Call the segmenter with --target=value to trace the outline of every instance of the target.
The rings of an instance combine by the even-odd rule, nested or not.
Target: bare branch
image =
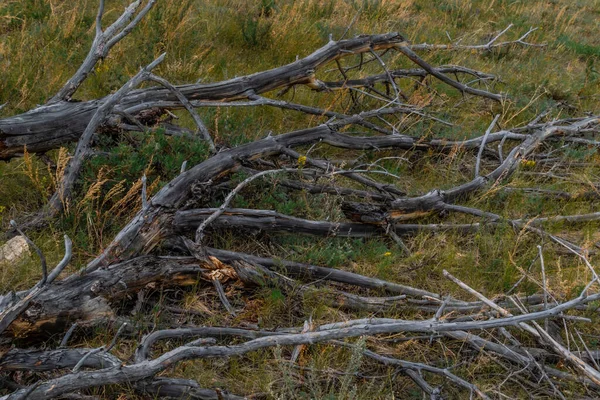
[[[65,234],[64,238],[65,244],[65,254],[62,260],[54,269],[47,278],[42,280],[31,289],[19,298],[14,300],[0,309],[0,333],[4,332],[12,322],[28,308],[31,302],[44,292],[46,289],[70,262],[72,254],[72,243],[69,237]]]
[[[47,280],[47,264],[45,256],[41,250],[34,242],[30,240],[28,236],[23,233],[15,221],[11,219],[10,224],[25,240],[26,240],[27,244],[33,248],[38,255],[40,259],[42,271],[42,278],[39,283],[39,285],[44,285]]]
[[[474,50],[489,51],[493,49],[515,45],[519,45],[525,47],[545,47],[546,43],[540,44],[532,43],[523,41],[530,35],[539,28],[531,28],[524,34],[516,40],[496,43],[499,38],[511,28],[514,24],[510,23],[507,27],[485,44],[479,45],[463,45],[456,43],[457,44],[441,45],[434,45],[425,43],[421,44],[410,45],[410,49],[418,51],[423,50],[429,51],[436,50]]]
[[[204,139],[208,144],[211,152],[214,153],[216,152],[216,148],[208,130],[202,121],[200,117],[190,102],[183,94],[182,92],[165,79],[160,77],[153,74],[148,75],[148,79],[156,82],[164,86],[172,92],[174,93],[177,98],[183,105],[192,117],[198,128],[198,132],[202,135]]]
[[[484,90],[472,88],[449,78],[445,75],[437,71],[420,57],[412,51],[410,47],[406,45],[398,45],[396,48],[407,57],[426,71],[443,82],[457,89],[461,92],[465,92],[474,95],[492,99],[500,102],[505,98],[501,95],[488,92]]]
[[[142,203],[142,207],[143,209],[147,208],[148,204],[146,181],[147,181],[146,175],[144,174],[141,179],[142,184],[141,195]]]
[[[570,351],[559,343],[550,335],[536,322],[532,321],[533,326],[537,329],[543,339],[556,351],[577,368],[583,372],[595,385],[600,385],[600,372],[591,366],[580,358],[576,356]]]
[[[486,142],[488,137],[491,132],[491,131],[496,124],[499,118],[500,118],[500,114],[497,114],[491,124],[490,124],[483,137],[479,151],[477,155],[476,163],[475,168],[475,179],[479,176],[479,172],[481,159]]]
[[[205,220],[200,225],[196,231],[195,237],[196,243],[201,243],[204,236],[204,231],[207,226],[221,215],[229,205],[235,196],[246,186],[251,182],[256,179],[264,176],[284,172],[288,170],[284,169],[278,169],[276,170],[269,170],[258,173],[247,178],[239,184],[232,190],[218,209],[210,216]]]
[[[122,27],[132,18],[140,4],[140,0],[137,0],[131,3],[117,20],[103,32],[101,24],[102,17],[104,10],[104,0],[100,0],[99,8],[96,19],[95,37],[87,56],[77,71],[57,93],[49,100],[48,105],[62,101],[68,101],[87,77],[93,70],[98,61],[105,58],[112,47],[129,33],[136,26],[152,7],[156,0],[149,0],[147,4],[127,27]]]
[[[109,116],[113,109],[123,98],[126,94],[150,76],[152,69],[164,60],[166,54],[162,54],[158,58],[141,70],[116,92],[103,102],[90,121],[79,141],[74,155],[69,162],[63,177],[56,192],[49,201],[49,206],[47,211],[50,215],[54,215],[62,210],[71,197],[73,186],[78,176],[84,161],[89,156],[89,147],[93,136],[98,128]]]
[[[237,314],[235,310],[227,298],[222,285],[219,279],[215,276],[213,276],[212,281],[221,302],[225,308],[229,313],[230,314],[235,317]]]

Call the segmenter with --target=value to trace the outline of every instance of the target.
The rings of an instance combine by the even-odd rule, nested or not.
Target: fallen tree
[[[131,127],[132,117],[152,126],[167,109],[186,108],[177,93],[181,94],[196,107],[213,106],[217,103],[254,99],[258,95],[297,85],[305,85],[312,89],[320,91],[336,90],[360,87],[373,90],[376,83],[391,85],[397,79],[417,77],[422,79],[431,75],[462,92],[500,101],[503,96],[480,89],[471,87],[447,77],[451,74],[465,74],[479,81],[494,80],[493,75],[459,66],[432,67],[413,52],[436,50],[440,46],[423,44],[410,45],[400,33],[389,34],[363,36],[329,43],[308,56],[293,63],[270,70],[215,83],[178,85],[176,89],[155,87],[133,91],[125,96],[115,108],[115,115],[107,122],[108,127]],[[112,47],[127,36],[152,8],[156,1],[150,1],[136,14],[141,2],[137,1],[129,6],[117,20],[103,32],[101,23],[104,7],[100,7],[96,21],[96,36],[88,55],[76,73],[47,104],[16,116],[0,119],[0,159],[6,160],[23,154],[24,147],[31,153],[42,153],[78,139],[82,134],[96,111],[105,102],[107,98],[80,102],[71,101],[77,89],[101,59],[105,58]],[[363,54],[373,54],[377,51],[385,52],[392,49],[400,51],[421,68],[415,69],[391,70],[362,79],[346,79],[336,82],[325,82],[316,78],[316,74],[322,66],[350,55]],[[487,51],[512,45],[540,46],[524,41],[533,29],[515,41],[499,42],[500,34],[484,45],[459,45],[449,49]],[[270,100],[254,101],[255,105],[263,105],[295,109],[295,105]],[[312,114],[327,115],[326,111],[312,108]],[[311,112],[310,107],[298,107],[305,112]]]
[[[401,114],[448,124],[415,106],[404,104],[397,81],[405,77],[433,77],[463,93],[501,102],[504,96],[464,84],[447,74],[467,74],[482,82],[494,76],[459,66],[433,67],[416,53],[440,48],[434,45],[411,45],[398,33],[358,37],[329,43],[306,58],[275,69],[219,83],[175,86],[151,73],[153,62],[114,95],[96,100],[72,103],[72,96],[98,60],[145,16],[155,2],[150,0],[136,16],[140,1],[131,4],[114,24],[102,32],[103,1],[98,11],[96,37],[89,56],[74,77],[45,105],[24,114],[0,120],[0,159],[11,159],[27,151],[38,154],[79,139],[77,150],[64,178],[71,189],[91,145],[89,139],[99,128],[144,131],[161,123],[160,116],[172,109],[183,108],[191,113],[203,140],[212,141],[195,109],[201,107],[279,107],[322,117],[327,120],[315,126],[267,137],[229,149],[215,148],[208,159],[181,173],[150,198],[143,187],[142,208],[101,253],[78,272],[61,280],[55,279],[70,260],[70,240],[65,239],[65,258],[48,276],[42,252],[43,277],[33,289],[0,297],[0,343],[28,340],[32,343],[66,331],[60,347],[52,350],[11,348],[0,357],[0,373],[11,389],[6,399],[43,399],[69,395],[83,399],[91,388],[128,383],[140,394],[162,397],[235,399],[240,397],[217,388],[205,389],[194,381],[157,375],[186,360],[233,357],[271,347],[294,346],[292,365],[302,346],[319,343],[347,347],[383,365],[395,367],[431,398],[442,398],[441,388],[430,385],[428,376],[442,376],[465,393],[489,399],[490,394],[447,368],[400,359],[339,340],[365,336],[381,342],[393,334],[406,334],[410,340],[431,340],[433,336],[461,342],[479,353],[492,355],[519,385],[542,384],[542,395],[564,397],[561,387],[566,383],[579,385],[580,391],[598,395],[600,381],[597,352],[570,349],[552,327],[563,323],[567,340],[573,336],[572,322],[590,322],[578,311],[596,309],[598,277],[583,247],[544,230],[546,219],[532,220],[514,219],[459,204],[511,178],[521,164],[558,139],[569,145],[599,146],[589,135],[600,132],[599,116],[546,120],[541,116],[525,126],[497,130],[499,117],[494,118],[486,132],[464,141],[401,134],[394,118]],[[467,234],[501,225],[535,233],[578,257],[588,266],[591,279],[575,298],[550,300],[545,282],[539,295],[488,298],[447,272],[445,276],[478,300],[465,301],[422,289],[333,268],[210,247],[210,237],[224,230],[274,232],[330,237],[386,237],[407,253],[403,238],[420,232],[454,230]],[[371,318],[317,325],[308,319],[304,326],[268,330],[244,327],[187,326],[182,328],[151,327],[130,361],[110,354],[122,333],[136,328],[129,318],[140,310],[139,299],[148,287],[178,287],[203,285],[213,287],[225,311],[235,316],[240,305],[231,304],[222,284],[235,281],[249,292],[262,287],[274,287],[292,297],[321,296],[329,307],[351,311],[367,311],[379,315],[402,308],[418,311],[423,319]],[[396,176],[376,162],[360,164],[357,160],[335,160],[310,155],[314,146],[356,151],[362,154],[401,150],[412,153],[427,151],[449,152],[460,146],[474,158],[474,178],[456,186],[408,197]],[[287,190],[341,197],[338,217],[325,220],[311,220],[267,210],[235,208],[230,205],[246,188],[268,179]],[[319,91],[360,89],[379,103],[353,115],[272,99],[260,95],[302,84]],[[99,326],[110,322],[121,326],[110,345],[93,348],[71,348],[67,346],[74,329]],[[351,58],[381,66],[385,73],[350,80],[346,74],[357,68],[341,66],[340,59]],[[391,71],[382,59],[390,51],[398,51],[420,68]],[[497,43],[502,31],[485,44],[454,48],[487,51],[497,46],[532,45],[523,41],[531,30],[516,41]],[[322,66],[336,61],[343,79],[337,83],[318,80],[315,74]],[[458,212],[476,220],[466,223],[420,223],[421,218],[432,215],[443,217]],[[167,339],[189,342],[151,358],[155,342]],[[577,223],[599,220],[599,213],[555,216],[555,220]],[[11,378],[16,370],[40,373],[38,381],[22,386]],[[71,193],[59,190],[50,205],[55,216]],[[144,78],[160,83],[163,88],[133,89]],[[220,201],[221,207],[207,207],[205,197]],[[549,359],[562,361],[560,367],[545,362]],[[347,127],[360,127],[361,133],[352,133]],[[497,142],[497,152],[488,146]]]

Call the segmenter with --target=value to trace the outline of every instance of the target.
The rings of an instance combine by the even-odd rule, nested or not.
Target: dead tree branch
[[[126,384],[142,396],[206,399],[240,399],[219,388],[204,388],[193,380],[162,376],[184,361],[234,357],[282,346],[291,348],[291,360],[300,364],[303,348],[314,345],[352,347],[355,352],[407,376],[429,397],[439,399],[447,386],[435,387],[431,382],[447,381],[455,389],[487,400],[513,380],[524,387],[540,387],[541,394],[566,397],[565,382],[596,395],[600,389],[599,352],[587,345],[579,331],[571,332],[573,325],[594,322],[600,296],[596,286],[600,281],[585,245],[546,230],[548,222],[586,223],[600,220],[599,212],[528,218],[524,213],[508,219],[475,203],[483,189],[500,190],[526,160],[533,158],[551,167],[562,149],[577,146],[600,147],[593,135],[600,131],[600,117],[591,115],[550,120],[549,113],[543,113],[524,126],[494,130],[503,114],[497,114],[485,132],[463,132],[451,140],[435,130],[410,135],[409,123],[458,126],[420,106],[408,105],[401,79],[433,77],[463,93],[502,102],[506,96],[476,87],[477,82],[494,80],[496,76],[458,66],[432,66],[417,51],[461,49],[488,51],[509,46],[537,46],[525,41],[533,29],[514,41],[499,42],[511,25],[482,45],[411,45],[399,32],[330,42],[301,60],[266,71],[210,84],[174,85],[150,71],[164,59],[162,55],[113,94],[97,100],[72,102],[73,94],[101,59],[142,20],[156,2],[148,0],[140,11],[141,1],[132,2],[112,26],[102,30],[103,0],[96,16],[96,36],[89,53],[77,72],[47,104],[23,114],[0,120],[0,159],[7,160],[26,151],[39,154],[77,139],[76,151],[50,203],[48,217],[67,207],[94,136],[101,128],[149,131],[163,127],[171,134],[188,135],[194,132],[160,119],[172,109],[186,109],[196,125],[196,131],[207,143],[212,155],[193,167],[182,164],[179,174],[150,198],[145,174],[142,179],[142,207],[106,248],[78,272],[62,280],[56,279],[71,259],[71,241],[65,236],[65,258],[48,274],[44,254],[26,237],[42,261],[42,278],[32,289],[0,296],[0,345],[14,342],[15,338],[37,340],[64,336],[57,349],[25,349],[14,347],[0,355],[0,373],[13,391],[0,399],[83,398],[89,389]],[[518,235],[532,231],[580,262],[585,274],[592,274],[586,287],[575,298],[549,291],[550,276],[539,247],[537,259],[542,262],[542,285],[530,270],[523,274],[541,288],[541,294],[490,297],[444,270],[443,275],[475,298],[466,301],[448,292],[409,286],[412,275],[401,273],[386,281],[354,272],[284,259],[303,256],[279,245],[273,233],[349,238],[381,237],[410,255],[404,241],[419,232],[455,231],[466,235],[484,228],[511,227]],[[273,107],[316,116],[317,125],[269,136],[235,147],[218,149],[196,109],[203,107],[260,107]],[[452,357],[424,362],[410,361],[391,346],[399,340],[423,340],[466,348],[456,355],[484,355],[507,371],[497,389],[469,382]],[[243,320],[259,287],[277,290],[294,301],[317,299],[339,316],[318,326],[312,315],[301,315],[304,326],[265,329],[261,318]],[[414,192],[415,185],[404,179],[401,167],[420,169],[418,160],[425,152],[465,156],[458,184],[436,183],[436,189]],[[264,96],[277,89],[284,91],[299,84],[315,91],[339,91],[349,103],[319,108]],[[265,186],[283,195],[326,195],[312,202],[308,216],[261,209]],[[120,327],[109,344],[94,348],[67,348],[76,326],[84,329],[110,323]],[[186,311],[181,303],[187,285],[209,297],[213,310],[202,304],[202,311]],[[142,338],[133,356],[128,359],[111,354],[125,330]],[[166,321],[130,323],[150,305],[163,307]],[[419,68],[394,70],[387,56],[394,48]],[[342,80],[321,81],[316,74],[334,61]],[[240,326],[198,326],[225,309],[221,320]],[[566,192],[532,188],[535,193],[562,198],[575,198]],[[348,338],[368,337],[369,349],[353,347]],[[237,238],[224,244],[219,232],[226,229],[236,232]],[[219,247],[239,248],[235,242],[250,239],[242,252]],[[155,81],[160,86],[134,89],[145,80]],[[235,208],[233,201],[243,197],[247,208]],[[360,372],[336,372],[345,377],[366,376]],[[28,370],[29,380],[10,379]],[[459,74],[474,78],[465,84]],[[488,147],[490,143],[498,143],[498,152]],[[590,188],[597,188],[596,182],[583,182]],[[597,199],[597,193],[580,198]]]
[[[122,100],[125,95],[142,82],[149,79],[152,70],[165,59],[166,54],[162,54],[158,58],[141,70],[116,92],[107,98],[94,114],[79,141],[74,154],[70,160],[63,177],[56,192],[51,198],[48,205],[48,211],[49,215],[43,215],[44,218],[56,215],[56,213],[60,212],[71,199],[73,187],[82,167],[84,161],[89,157],[90,145],[92,138],[96,131],[104,122],[109,116],[115,106]]]
[[[100,0],[99,8],[96,19],[95,37],[87,56],[77,71],[67,82],[50,100],[48,105],[63,101],[69,101],[82,83],[93,70],[98,61],[104,59],[112,48],[117,43],[130,33],[146,15],[155,4],[156,0],[149,0],[141,11],[136,14],[136,12],[141,3],[139,0],[132,2],[115,22],[103,31],[102,28],[102,18],[104,11],[104,0]]]

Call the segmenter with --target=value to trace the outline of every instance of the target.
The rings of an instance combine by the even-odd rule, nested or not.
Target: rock
[[[6,263],[10,263],[18,261],[26,255],[30,255],[29,246],[23,236],[16,236],[10,240],[0,247],[0,264]]]

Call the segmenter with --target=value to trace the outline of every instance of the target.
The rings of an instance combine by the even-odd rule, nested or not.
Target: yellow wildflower
[[[105,72],[109,70],[109,67],[107,63],[103,61],[99,61],[95,69],[95,71],[97,74]]]
[[[392,255],[392,253],[388,251],[389,252],[385,252],[384,255],[386,257],[388,257]]]
[[[536,163],[534,160],[528,160],[524,159],[520,161],[522,166],[527,168],[531,168],[535,167]]]
[[[305,156],[300,156],[298,159],[298,163],[299,167],[304,167],[306,163],[307,157]]]

